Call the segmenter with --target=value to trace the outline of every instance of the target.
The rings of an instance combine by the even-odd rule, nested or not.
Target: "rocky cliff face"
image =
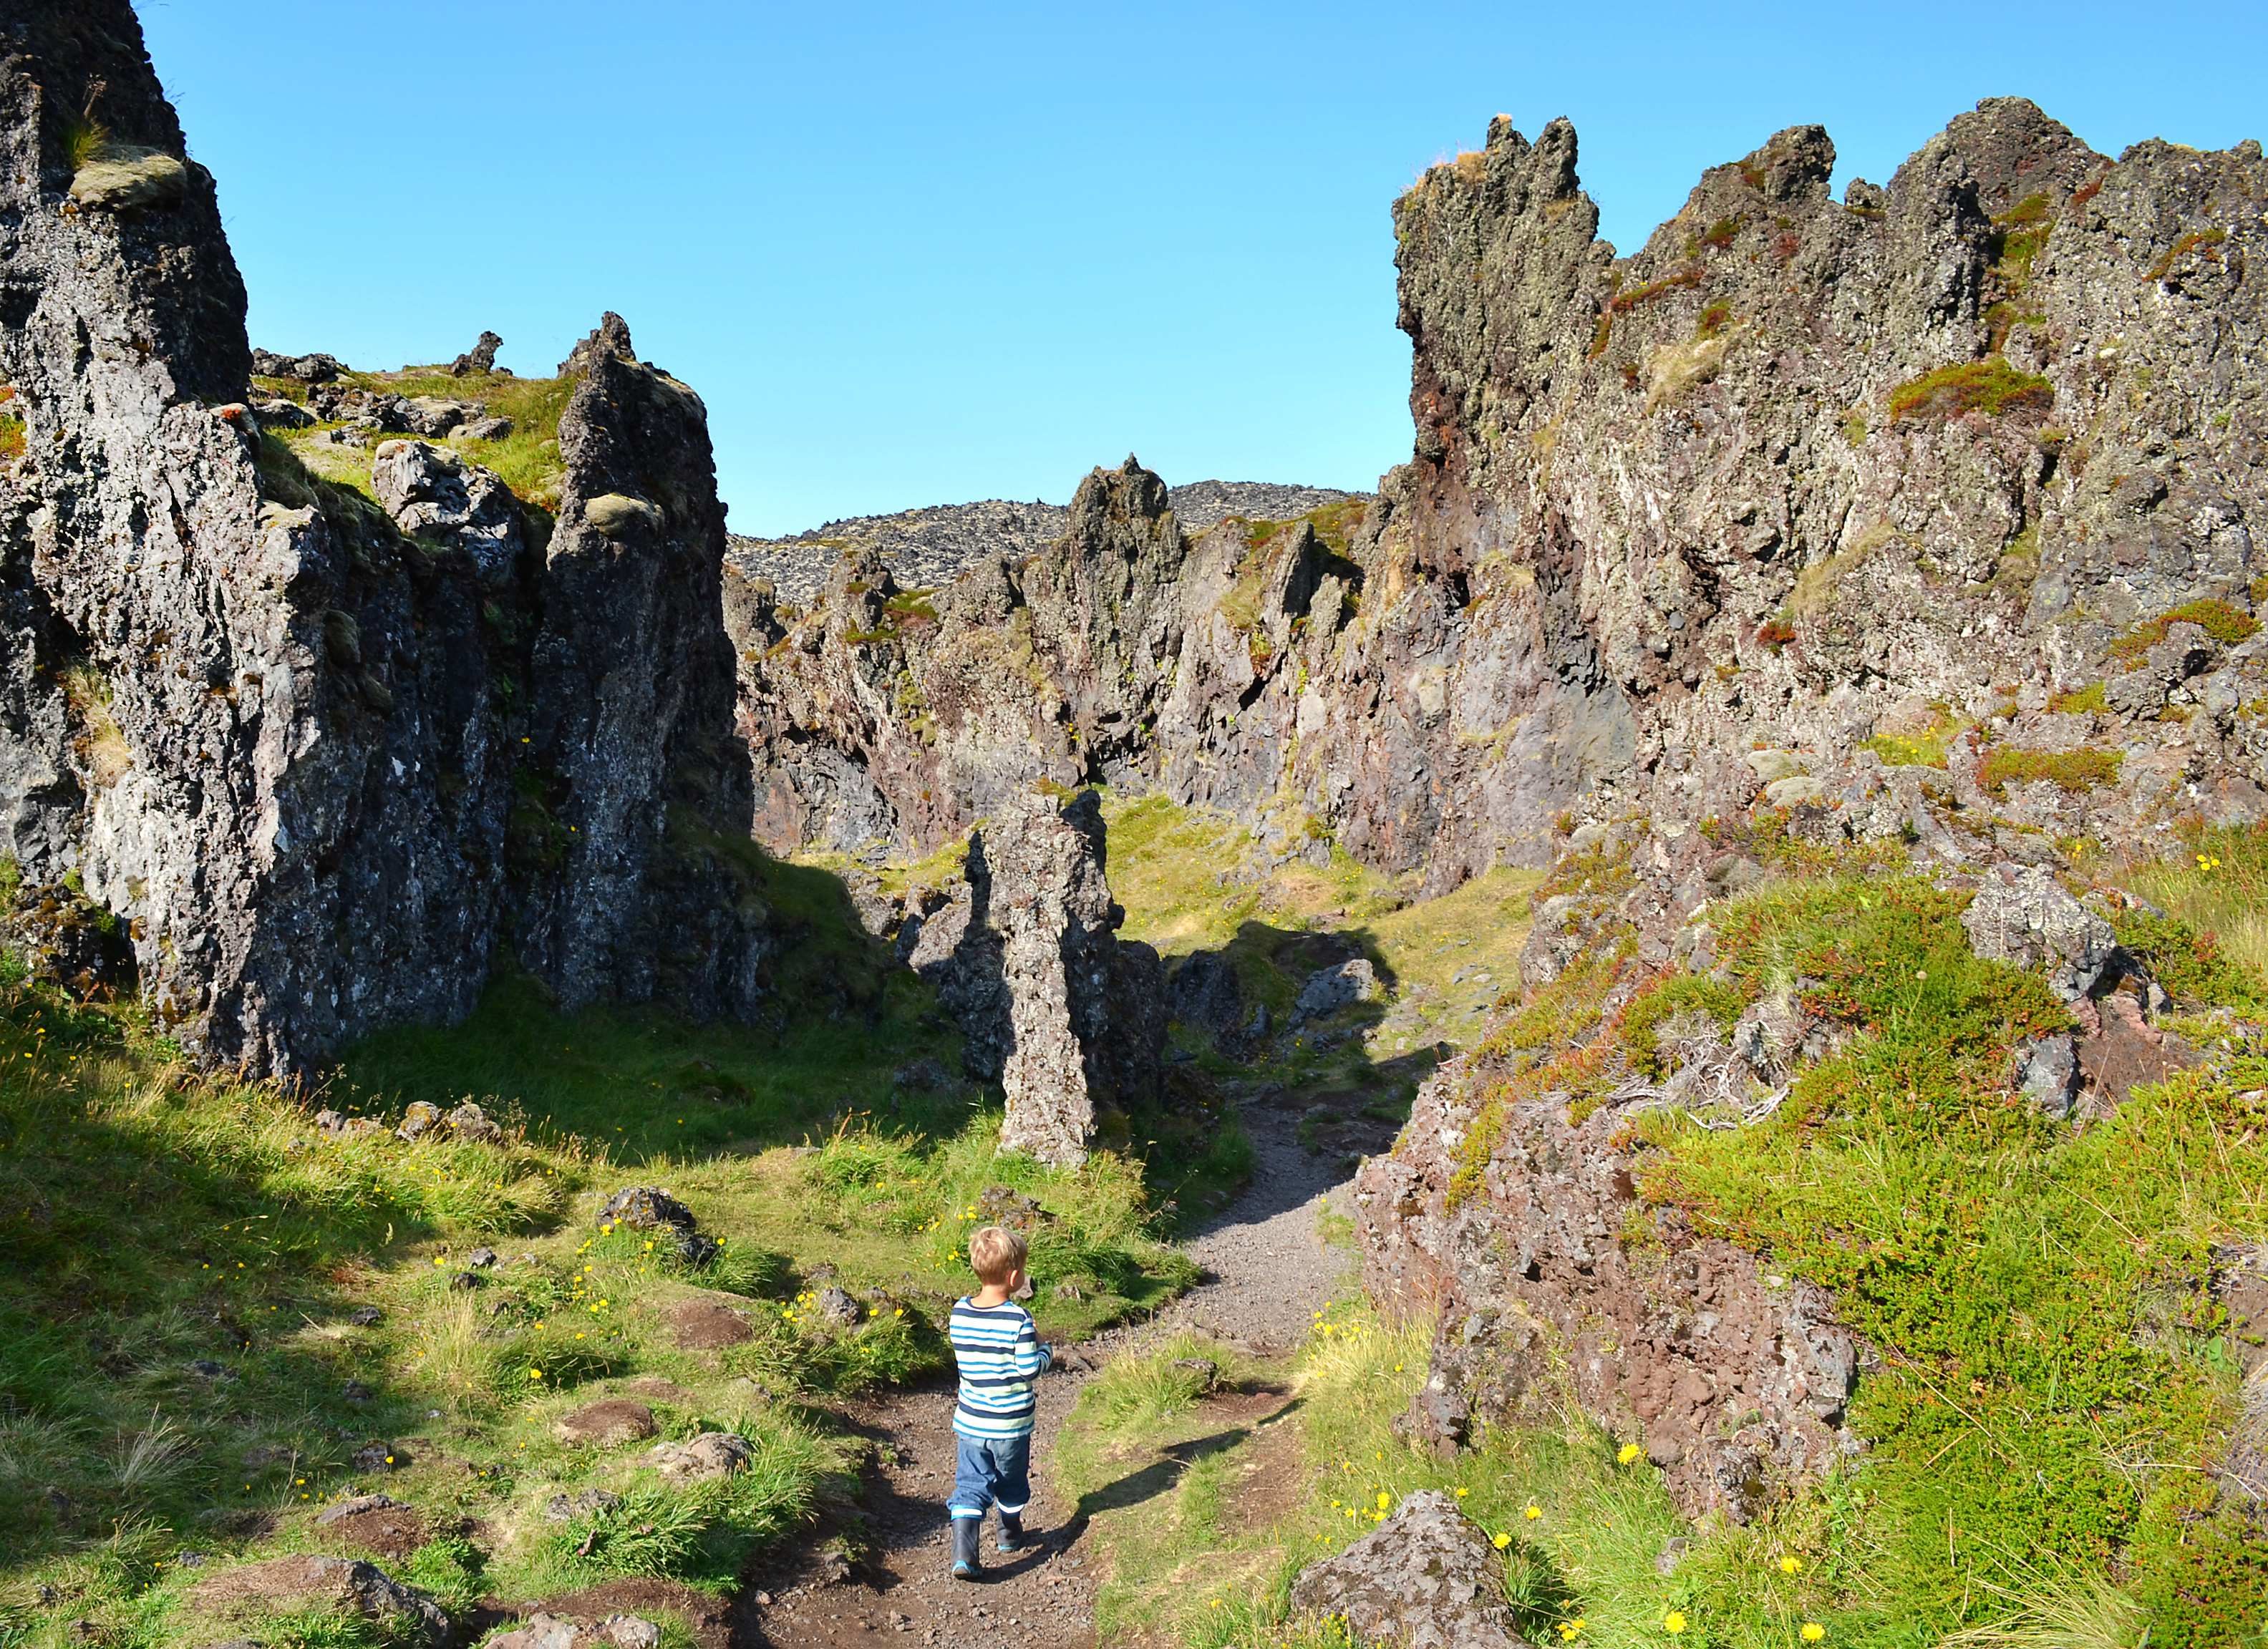
[[[747,884],[747,762],[730,729],[732,676],[717,587],[723,537],[698,398],[634,359],[619,320],[593,335],[560,437],[569,475],[556,528],[529,517],[497,478],[421,442],[380,449],[372,473],[379,504],[309,477],[247,410],[244,294],[220,229],[212,179],[188,159],[125,4],[18,9],[0,25],[0,139],[10,145],[0,361],[11,453],[1,472],[0,807],[35,952],[64,974],[132,968],[161,1018],[206,1060],[288,1073],[318,1067],[345,1041],[398,1019],[451,1020],[470,1008],[504,940],[571,1003],[667,990],[698,1011],[747,1011],[768,913]]]
[[[1497,862],[1547,863],[1560,816],[1638,807],[1691,822],[1765,800],[1823,806],[1867,766],[1930,765],[1970,812],[2055,836],[2139,840],[2175,813],[2258,817],[2264,743],[2251,527],[2268,473],[2257,430],[2260,211],[2268,171],[2250,144],[2215,156],[2148,143],[2113,162],[2020,99],[1999,99],[1955,121],[1891,180],[1829,196],[1833,147],[1817,128],[1795,129],[1704,178],[1683,211],[1628,259],[1599,240],[1564,121],[1532,144],[1499,120],[1484,149],[1432,170],[1395,205],[1403,326],[1413,336],[1416,453],[1371,502],[1327,507],[1286,526],[1231,520],[1192,536],[1133,466],[1089,478],[1068,535],[1027,564],[980,568],[932,600],[892,604],[875,568],[838,582],[807,618],[743,632],[743,726],[759,728],[765,840],[932,843],[986,809],[992,773],[1154,779],[1180,798],[1244,809],[1278,792],[1298,799],[1358,857],[1440,890]],[[1113,581],[1138,635],[1063,596],[1085,571]],[[1788,753],[1768,777],[1742,757],[1758,745]],[[1100,616],[1108,659],[1085,652],[1079,627]]]
[[[2123,755],[2118,783],[1988,782],[1999,812],[2058,835],[2132,835],[2173,809],[2257,816],[2259,759],[2237,710],[2260,690],[2248,656],[2223,651],[2249,635],[2264,473],[2256,416],[2261,291],[2245,278],[2268,176],[2254,144],[2214,156],[2148,143],[2113,163],[2020,99],[1994,99],[1955,121],[1880,189],[1861,183],[1830,200],[1831,144],[1818,129],[1795,129],[1703,179],[1682,212],[1628,260],[1593,239],[1595,212],[1575,182],[1573,132],[1558,122],[1532,146],[1498,121],[1485,150],[1431,172],[1396,207],[1404,326],[1416,342],[1417,459],[1391,480],[1383,558],[1469,587],[1468,615],[1502,597],[1551,603],[1556,691],[1620,731],[1587,758],[1600,812],[1619,800],[1690,820],[1742,806],[1758,787],[1742,755],[1756,743],[1801,750],[1822,771],[1871,736],[1980,732],[1947,763],[1958,784],[1996,747],[2050,753],[2093,738]],[[1547,804],[1551,790],[1530,780],[1447,831],[1451,858],[1535,850],[1520,796]],[[2056,696],[2129,671],[2148,674],[2158,702],[2116,724],[2057,708]],[[2135,625],[2202,603],[2215,644],[2163,665],[2134,654]],[[2145,722],[2172,695],[2204,713]],[[1471,698],[1462,647],[1450,699]]]
[[[1077,1163],[1097,1141],[1108,1112],[1123,1113],[1160,1098],[1165,1027],[1163,968],[1152,946],[1116,937],[1125,914],[1109,895],[1105,826],[1092,791],[1060,808],[1040,794],[1024,793],[1006,799],[995,821],[972,833],[961,885],[925,917],[917,914],[902,933],[901,946],[915,971],[938,989],[940,1006],[956,1018],[965,1034],[963,1064],[968,1075],[1002,1086],[1006,1107],[1000,1145],[1055,1164]]]

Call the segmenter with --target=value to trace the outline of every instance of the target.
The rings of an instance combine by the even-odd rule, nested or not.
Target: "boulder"
[[[466,1101],[446,1115],[445,1120],[453,1137],[466,1142],[491,1144],[499,1143],[505,1137],[503,1129],[488,1117],[482,1108],[472,1101]]]
[[[1351,1546],[1300,1572],[1291,1592],[1292,1607],[1298,1615],[1341,1616],[1356,1641],[1389,1643],[1396,1649],[1523,1649],[1525,1643],[1504,1593],[1504,1564],[1487,1533],[1464,1516],[1450,1496],[1437,1490],[1407,1495],[1392,1514]]]
[[[746,1438],[729,1432],[704,1432],[687,1442],[659,1444],[644,1457],[644,1461],[666,1481],[680,1483],[726,1477],[742,1468],[754,1456],[755,1449]]]
[[[683,1263],[696,1268],[708,1264],[722,1249],[716,1239],[701,1233],[692,1212],[661,1188],[633,1187],[622,1189],[604,1204],[597,1215],[600,1225],[620,1224],[631,1228],[666,1232]]]
[[[2109,922],[2080,903],[2043,868],[2002,864],[1985,874],[1961,919],[1977,956],[2041,970],[2049,983],[2066,1002],[2074,1003],[2093,993],[2109,973],[2124,970],[2125,960]]]
[[[416,1142],[432,1133],[441,1125],[443,1114],[438,1107],[430,1102],[421,1101],[411,1103],[405,1110],[402,1122],[395,1130],[397,1137],[407,1142]]]
[[[107,144],[74,174],[70,189],[70,198],[80,206],[122,211],[173,202],[186,193],[188,170],[181,160],[161,151],[136,145]]]
[[[625,1399],[607,1399],[588,1404],[554,1423],[553,1432],[562,1441],[593,1445],[607,1448],[653,1435],[657,1428],[654,1414],[646,1405]]]
[[[588,499],[584,505],[584,519],[609,540],[622,540],[639,534],[660,532],[665,521],[660,511],[644,499],[621,493],[608,493]]]
[[[328,382],[346,370],[335,358],[327,354],[315,353],[295,357],[282,356],[262,350],[255,349],[251,351],[251,370],[255,375],[268,377],[289,377],[310,383]]]
[[[486,1649],[657,1649],[661,1638],[659,1625],[642,1617],[619,1613],[597,1619],[582,1616],[562,1616],[538,1609],[518,1627],[487,1640]]]
[[[314,415],[297,402],[282,398],[253,401],[251,409],[262,430],[302,429],[311,427],[317,422]]]
[[[470,556],[482,585],[493,587],[509,583],[515,575],[526,539],[523,512],[508,487],[492,472],[468,462],[453,452],[417,440],[384,441],[375,449],[372,470],[373,491],[403,531],[456,548]]]
[[[602,1490],[588,1487],[571,1496],[563,1491],[554,1494],[545,1505],[542,1514],[547,1520],[559,1522],[597,1517],[617,1508],[621,1504],[621,1497]]]
[[[318,1513],[314,1520],[317,1526],[325,1527],[367,1512],[384,1510],[410,1510],[407,1505],[382,1493],[357,1496],[335,1503]]]
[[[2083,1074],[2073,1037],[2058,1034],[2025,1044],[2014,1050],[2016,1087],[2029,1101],[2054,1117],[2068,1117],[2076,1100]]]
[[[1346,1007],[1377,997],[1379,987],[1373,964],[1367,959],[1356,958],[1310,973],[1294,1003],[1292,1022],[1295,1025],[1312,1020],[1327,1018]]]
[[[496,355],[503,342],[500,336],[491,331],[483,330],[474,349],[456,357],[450,369],[453,375],[462,376],[473,372],[486,374],[494,371]]]

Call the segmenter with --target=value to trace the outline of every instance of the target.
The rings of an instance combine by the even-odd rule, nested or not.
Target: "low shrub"
[[[2140,622],[2110,644],[2110,655],[2124,663],[2129,670],[2139,668],[2150,649],[2164,640],[2170,627],[2178,622],[2196,623],[2215,641],[2228,646],[2239,643],[2257,633],[2260,626],[2255,618],[2219,598],[2206,598],[2184,605]]]
[[[2002,357],[1995,357],[1984,361],[1951,364],[1901,385],[1891,392],[1886,410],[1893,423],[1931,418],[1947,419],[1973,411],[1999,417],[2017,409],[2045,412],[2053,404],[2054,392],[2047,379],[2017,372]]]

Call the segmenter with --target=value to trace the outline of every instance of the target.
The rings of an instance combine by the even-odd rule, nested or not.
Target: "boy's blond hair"
[[[1027,1244],[1020,1234],[998,1226],[989,1226],[976,1232],[969,1242],[969,1262],[979,1279],[988,1285],[1004,1285],[1012,1273],[1024,1268],[1027,1255]]]

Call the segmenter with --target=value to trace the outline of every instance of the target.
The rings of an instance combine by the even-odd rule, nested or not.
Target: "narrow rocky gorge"
[[[714,1178],[828,1204],[835,1238],[914,1240],[998,1208],[1049,1233],[1062,1310],[1101,1294],[1268,1358],[1293,1355],[1351,1270],[1377,1321],[1431,1331],[1388,1438],[1444,1473],[1547,1432],[1644,1478],[1683,1530],[1636,1568],[1653,1621],[1697,1586],[1685,1542],[1793,1542],[1838,1484],[2007,1479],[1997,1539],[2041,1535],[2183,1622],[2268,1572],[2268,1376],[2257,1241],[2191,1182],[2242,1174],[2263,1126],[2262,997],[2242,965],[2126,885],[2268,824],[2268,573],[2251,530],[2268,504],[2268,160],[2153,140],[2108,158],[2022,99],[1989,99],[1926,141],[1888,182],[1830,190],[1834,144],[1806,125],[1704,174],[1679,213],[1628,255],[1601,240],[1566,121],[1528,139],[1504,119],[1393,202],[1400,324],[1413,343],[1413,453],[1371,492],[1163,479],[1132,458],[1085,477],[1067,505],[953,505],[756,541],[727,534],[703,401],[608,313],[541,388],[497,369],[495,333],[448,364],[382,375],[251,349],[215,180],[192,158],[125,0],[0,16],[0,809],[9,946],[72,1000],[141,1002],[170,1059],[298,1091],[385,1032],[459,1025],[505,990],[544,1026],[603,1027],[616,1009],[761,1028],[785,1068],[790,1024],[925,1039],[877,1095],[821,1070],[790,1145],[735,1137]],[[929,1578],[944,1432],[929,1394],[880,1396],[840,1371],[876,1451],[804,1464],[793,1518],[841,1520],[858,1461],[883,1529],[858,1591],[838,1550],[737,1615],[754,1640],[1087,1641],[1097,1586],[1079,1507],[1050,1500],[1063,1535],[978,1606]],[[1575,1640],[1574,1593],[1513,1596],[1511,1564],[1546,1560],[1421,1491],[1270,1602],[1410,1643]],[[672,1390],[693,1436],[727,1435],[703,1403],[788,1405],[809,1345],[756,1362],[752,1306],[864,1358],[920,1303],[762,1255],[669,1329],[713,1390]],[[945,1173],[884,1149],[902,1112],[948,1137],[992,1103],[999,1152],[1049,1185],[1248,1137],[1257,1170],[1195,1213],[1130,1167],[1108,1242],[1003,1182],[941,1204]],[[528,1139],[471,1101],[385,1123],[326,1108],[284,1147],[518,1151]],[[1104,813],[1144,799],[1213,832],[1146,933]],[[2086,1286],[2007,1304],[1978,1270],[2020,1182]],[[367,1564],[297,1554],[291,1584],[440,1641],[462,1623]],[[2146,1159],[2191,1202],[2112,1243],[2084,1213],[2106,1139]],[[1846,1172],[1943,1139],[1943,1151],[1842,1224],[1789,1192],[1833,1148]],[[750,1106],[750,1087],[696,1056],[641,1085],[679,1110]],[[621,1642],[597,1604],[571,1619],[513,1615],[514,1643]],[[1462,933],[1382,938],[1388,919],[1494,887]],[[590,1247],[636,1221],[607,1202],[552,1305],[585,1315]],[[465,1312],[501,1274],[488,1248],[438,1282]],[[563,1342],[532,1384],[628,1373]],[[485,1344],[542,1313],[508,1295],[461,1336]],[[1948,1498],[1926,1544],[1955,1572],[1966,1510]],[[55,1209],[6,1181],[0,1211],[31,1230]],[[563,1202],[530,1192],[526,1222],[563,1233]]]

